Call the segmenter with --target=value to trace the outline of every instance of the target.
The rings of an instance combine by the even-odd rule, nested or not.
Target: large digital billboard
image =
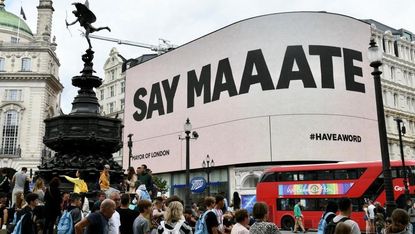
[[[370,40],[370,25],[347,16],[320,12],[295,12],[266,15],[240,21],[204,36],[162,55],[128,70],[126,80],[124,147],[124,162],[128,162],[127,134],[133,133],[132,166],[146,163],[155,173],[185,170],[185,141],[179,140],[179,135],[184,137],[183,126],[188,117],[200,137],[190,143],[190,168],[200,168],[207,154],[214,158],[216,166],[250,163],[293,161],[310,161],[379,160],[380,154],[374,88],[366,51]]]

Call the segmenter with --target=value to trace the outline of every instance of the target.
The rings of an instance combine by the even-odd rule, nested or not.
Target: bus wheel
[[[289,216],[284,216],[281,220],[281,228],[284,230],[292,230],[294,227],[295,222],[293,218]]]

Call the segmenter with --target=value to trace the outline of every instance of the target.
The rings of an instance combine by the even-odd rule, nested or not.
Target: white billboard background
[[[186,118],[190,118],[193,128],[201,136],[190,144],[191,168],[200,168],[203,160],[208,153],[214,159],[217,166],[226,165],[275,161],[350,160],[359,161],[380,159],[380,153],[373,81],[366,55],[370,36],[370,25],[349,17],[327,13],[304,12],[265,15],[236,23],[191,42],[163,55],[128,70],[126,82],[124,145],[124,162],[128,162],[127,134],[133,133],[133,155],[143,155],[168,149],[169,154],[161,157],[149,157],[131,161],[134,167],[144,163],[156,173],[181,170],[185,170],[185,142],[178,139],[179,133],[184,138],[183,127]],[[285,52],[288,46],[302,45],[317,88],[304,88],[302,80],[292,80],[288,89],[278,89],[263,91],[260,84],[252,84],[248,93],[229,97],[227,90],[222,92],[219,100],[203,104],[203,94],[195,99],[195,106],[187,109],[187,71],[195,70],[199,79],[202,67],[211,63],[211,96],[213,92],[218,62],[228,57],[231,67],[234,80],[238,93],[248,51],[261,49],[274,85],[278,83]],[[355,76],[355,81],[365,85],[365,93],[346,90],[343,57],[333,57],[334,89],[321,88],[320,56],[309,55],[309,45],[331,46],[361,51],[363,62],[354,60],[354,66],[362,67],[363,77]],[[174,100],[174,108],[172,113],[159,116],[157,111],[153,112],[152,118],[139,121],[134,120],[133,113],[137,111],[133,101],[136,90],[144,86],[148,95],[142,98],[148,105],[152,84],[168,79],[171,86],[173,76],[180,76]],[[311,133],[348,134],[362,137],[360,142],[327,141],[310,140]],[[164,95],[163,88],[160,83],[165,111],[167,103]]]

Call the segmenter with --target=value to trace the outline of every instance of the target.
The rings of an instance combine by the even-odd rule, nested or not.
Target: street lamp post
[[[394,200],[390,161],[388,147],[387,135],[385,122],[383,100],[382,96],[381,79],[380,75],[383,73],[378,69],[382,64],[381,60],[382,58],[382,52],[376,44],[375,39],[371,39],[369,48],[368,53],[368,58],[370,62],[370,66],[374,68],[373,72],[371,74],[373,75],[377,110],[378,126],[380,143],[381,149],[381,156],[382,160],[384,181],[384,185],[386,196],[386,205],[387,217],[390,217],[392,212],[396,208],[396,204]]]
[[[190,199],[190,149],[190,139],[197,139],[199,136],[197,132],[193,131],[191,135],[192,127],[192,126],[189,119],[188,117],[184,125],[184,131],[186,135],[184,138],[179,137],[180,140],[186,140],[186,172],[185,193],[185,208],[189,209],[191,208]]]
[[[403,180],[405,192],[405,200],[408,200],[409,198],[409,190],[407,180],[407,169],[405,163],[403,146],[402,137],[406,132],[406,129],[403,123],[402,119],[398,118],[393,119],[397,122],[397,127],[399,136],[400,150],[402,164],[403,170],[402,168],[403,174]],[[402,123],[402,128],[401,126]]]
[[[133,134],[129,134],[128,136],[129,140],[128,140],[129,156],[128,166],[130,169],[131,165],[132,151],[133,141],[132,143],[132,138]]]
[[[203,160],[202,165],[205,170],[207,174],[207,191],[209,197],[210,195],[210,173],[213,166],[214,168],[214,161],[212,158],[211,160],[208,154],[205,160]]]

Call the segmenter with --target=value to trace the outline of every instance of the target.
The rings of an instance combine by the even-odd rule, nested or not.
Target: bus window
[[[278,181],[293,181],[294,177],[294,174],[297,172],[282,172],[284,173],[279,173],[278,177]]]
[[[334,179],[332,171],[325,170],[327,171],[318,171],[317,175],[317,179],[320,180],[332,180]]]
[[[314,171],[310,171],[306,172],[299,172],[299,180],[309,181],[313,180],[317,180],[317,173]]]
[[[294,208],[295,203],[295,199],[277,199],[277,210],[282,210],[286,211],[289,210],[293,210]]]
[[[409,181],[408,179],[410,185],[412,186],[415,185],[415,179],[414,175],[415,171],[415,167],[412,166],[406,169],[408,169],[408,177]]]
[[[372,200],[375,200],[380,194],[384,189],[383,176],[382,178],[378,177],[380,178],[375,179],[371,185],[368,188],[365,192],[363,196]]]
[[[276,173],[270,172],[269,173],[265,173],[262,177],[260,181],[263,182],[275,182],[276,180]]]
[[[344,180],[348,179],[348,175],[347,170],[337,170],[334,172],[334,176],[336,180]]]

